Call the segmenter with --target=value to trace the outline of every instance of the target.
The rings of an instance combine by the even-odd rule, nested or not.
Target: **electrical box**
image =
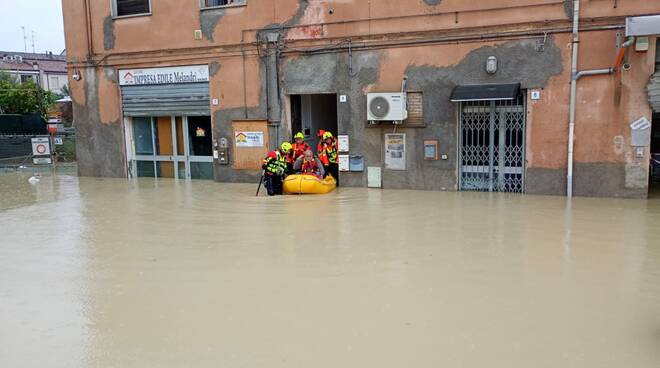
[[[350,167],[350,171],[355,172],[363,172],[364,170],[364,165],[365,159],[364,161],[364,156],[360,155],[354,155],[350,156],[350,161],[349,163]]]
[[[369,188],[381,188],[382,186],[382,171],[381,167],[368,167],[367,169],[368,185]]]
[[[642,118],[634,122],[630,125],[631,131],[631,146],[638,147],[646,147],[650,145],[651,135],[651,125],[649,121],[646,117],[642,117]]]
[[[635,40],[635,50],[638,52],[645,52],[649,51],[649,37],[637,37]]]

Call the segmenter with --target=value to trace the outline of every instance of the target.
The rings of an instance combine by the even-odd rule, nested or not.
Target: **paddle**
[[[264,180],[265,176],[265,170],[264,170],[260,179],[259,184],[257,189],[256,194],[255,196],[259,196],[260,189]]]

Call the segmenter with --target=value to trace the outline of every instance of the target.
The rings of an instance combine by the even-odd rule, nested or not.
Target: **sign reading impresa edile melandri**
[[[131,69],[119,70],[119,81],[121,86],[138,85],[176,84],[205,82],[209,82],[209,74],[208,65],[196,65],[194,66],[184,66],[155,68]]]

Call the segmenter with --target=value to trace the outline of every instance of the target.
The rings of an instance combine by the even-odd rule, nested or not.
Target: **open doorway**
[[[311,147],[318,156],[319,152],[318,146],[319,142],[318,136],[320,131],[331,132],[336,140],[338,127],[337,98],[337,94],[307,94],[303,95],[290,95],[291,107],[291,119],[292,137],[299,132],[303,132],[305,142]],[[324,165],[326,175],[331,174],[337,181],[339,185],[339,177],[338,162],[332,162],[325,161]],[[332,155],[325,155],[320,159],[323,164],[323,157],[327,158]],[[335,155],[335,160],[338,159]]]
[[[291,107],[291,116],[292,136],[299,132],[303,132],[306,143],[315,148],[318,142],[317,135],[320,130],[331,131],[335,136],[337,133],[337,94],[309,94],[305,95],[290,95]]]
[[[656,198],[660,197],[660,112],[655,114],[653,114],[652,123],[651,144],[650,149],[651,156],[650,163],[650,171],[649,196],[656,197]]]

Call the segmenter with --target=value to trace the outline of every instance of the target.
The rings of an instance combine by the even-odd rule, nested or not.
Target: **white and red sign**
[[[121,86],[140,85],[178,84],[189,83],[209,82],[209,69],[208,65],[195,65],[191,66],[184,66],[157,68],[129,69],[123,70],[119,70],[119,83]]]
[[[34,156],[48,156],[51,154],[49,138],[45,137],[39,137],[35,138],[32,138],[31,142]]]

